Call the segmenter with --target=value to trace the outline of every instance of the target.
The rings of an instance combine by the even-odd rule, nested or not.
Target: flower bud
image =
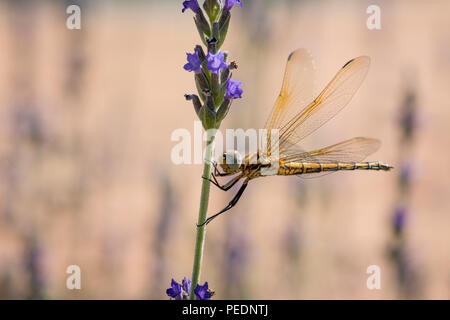
[[[199,59],[203,62],[204,60],[205,62],[206,57],[204,52],[202,46],[198,45],[196,45],[194,49],[198,54]]]
[[[193,103],[194,109],[197,115],[200,116],[200,111],[202,107],[201,103],[197,95],[191,95],[185,94],[185,99],[188,101],[190,101],[190,99]]]
[[[219,49],[222,45],[225,40],[227,33],[230,21],[231,15],[230,16],[230,11],[226,10],[223,10],[220,18],[218,24],[218,29],[219,27],[218,34],[218,41],[217,48]]]
[[[204,43],[205,37],[206,35],[206,39],[207,38],[211,37],[211,30],[210,26],[205,17],[202,11],[200,9],[199,13],[196,14],[194,18],[195,23],[199,33]]]
[[[203,7],[208,15],[211,22],[212,22],[216,21],[221,9],[219,0],[205,0]]]
[[[231,75],[231,70],[236,69],[237,69],[237,65],[235,61],[234,61],[230,63],[226,69],[222,71],[221,76],[221,82],[223,88],[225,86],[228,79]]]
[[[217,43],[217,38],[213,37],[210,38],[206,40],[208,49],[208,53],[215,54],[216,54],[217,51],[216,47]]]
[[[203,72],[195,74],[195,81],[197,89],[203,102],[205,102],[206,98],[204,92],[204,91],[208,89],[208,81],[204,73]]]
[[[215,39],[219,39],[219,24],[218,22],[214,22],[212,25],[212,37],[217,38]]]
[[[217,127],[219,126],[221,121],[225,118],[231,106],[232,100],[232,99],[225,98],[221,105],[220,106],[217,111],[216,116]]]
[[[216,122],[216,115],[215,108],[214,99],[211,92],[209,90],[205,90],[204,93],[206,97],[206,101],[205,105],[201,108],[199,116],[205,130],[215,128]]]

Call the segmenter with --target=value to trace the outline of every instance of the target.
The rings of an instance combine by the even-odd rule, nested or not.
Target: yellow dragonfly
[[[376,151],[381,144],[378,140],[367,138],[354,138],[334,145],[310,152],[303,152],[297,144],[332,118],[347,105],[363,81],[368,71],[370,63],[370,57],[362,56],[349,61],[343,66],[320,94],[314,98],[312,78],[315,70],[313,58],[306,49],[298,49],[290,54],[288,58],[281,91],[265,127],[267,134],[266,148],[248,154],[243,158],[237,150],[226,151],[223,155],[220,165],[222,172],[218,169],[218,165],[214,162],[214,172],[210,181],[222,190],[227,191],[239,181],[243,180],[242,186],[234,197],[224,209],[207,219],[202,225],[209,223],[219,215],[231,209],[238,202],[250,180],[270,174],[263,174],[264,170],[276,163],[278,169],[271,174],[280,176],[300,175],[310,176],[319,173],[323,174],[343,170],[381,170],[388,171],[393,167],[387,164],[379,162],[361,162],[369,155]],[[236,175],[223,185],[219,184],[216,177],[232,176]],[[272,138],[273,129],[277,130],[278,138],[275,144]],[[277,155],[272,152],[276,146]]]

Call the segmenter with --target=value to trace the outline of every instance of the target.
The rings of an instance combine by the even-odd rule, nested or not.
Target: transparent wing
[[[268,133],[268,141],[270,141],[270,130],[280,128],[287,124],[298,112],[299,109],[308,105],[313,101],[314,97],[315,68],[314,61],[311,54],[305,49],[299,49],[290,53],[287,62],[282,87],[279,95],[268,119],[265,127]],[[270,147],[270,143],[266,144]]]
[[[365,159],[369,155],[375,152],[380,147],[380,143],[377,139],[363,138],[359,137],[348,140],[339,143],[322,149],[309,152],[306,152],[295,154],[281,158],[284,163],[294,162],[330,163],[347,162],[359,162]]]
[[[296,152],[297,148],[297,143],[317,129],[333,117],[346,106],[360,86],[368,71],[370,63],[370,57],[362,56],[349,61],[344,65],[317,98],[280,128],[279,137],[279,150],[280,158]],[[290,95],[295,96],[295,91]]]

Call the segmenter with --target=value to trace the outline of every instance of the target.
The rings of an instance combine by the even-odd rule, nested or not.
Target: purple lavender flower
[[[190,9],[195,13],[198,14],[200,13],[200,7],[197,0],[188,0],[183,2],[183,7],[182,11],[184,14],[185,10]]]
[[[232,80],[233,79],[229,78],[226,87],[226,92],[225,97],[228,99],[241,98],[242,96],[243,90],[240,88],[239,87],[241,84],[241,82]]]
[[[228,67],[224,60],[226,58],[225,57],[223,52],[219,52],[215,54],[208,53],[206,57],[207,63],[207,69],[211,71],[216,74],[221,70],[225,69]]]
[[[396,232],[400,232],[403,230],[405,223],[407,212],[406,208],[404,207],[398,207],[395,211],[393,219],[393,225]]]
[[[206,283],[202,286],[201,287],[198,283],[194,291],[196,296],[196,300],[209,300],[211,297],[212,296],[210,291],[209,290],[208,286],[208,282],[204,282]]]
[[[181,284],[177,283],[173,278],[171,282],[171,287],[166,290],[167,295],[172,298],[176,300],[185,300],[189,299],[190,294],[191,290],[191,285],[192,283],[190,279],[184,277]],[[206,281],[203,286],[197,285],[194,291],[195,292],[196,300],[207,300],[211,298],[213,294],[208,288],[208,284]]]
[[[224,9],[229,11],[235,4],[237,4],[242,7],[242,4],[240,0],[225,0],[225,2]]]
[[[182,300],[183,296],[182,291],[182,286],[173,279],[172,278],[171,284],[171,288],[166,289],[166,293],[168,296],[177,300]]]
[[[193,54],[187,53],[187,59],[188,63],[184,65],[184,69],[190,72],[193,71],[196,73],[200,73],[201,71],[201,61],[198,55],[198,53],[196,50]]]
[[[184,277],[182,281],[182,288],[187,294],[188,297],[190,295],[191,281],[191,280],[185,277]]]

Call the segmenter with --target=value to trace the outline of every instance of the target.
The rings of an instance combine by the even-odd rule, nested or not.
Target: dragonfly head
[[[243,162],[243,159],[239,152],[235,150],[229,150],[223,153],[223,154],[221,166],[223,170],[227,173],[234,173],[238,172]]]

